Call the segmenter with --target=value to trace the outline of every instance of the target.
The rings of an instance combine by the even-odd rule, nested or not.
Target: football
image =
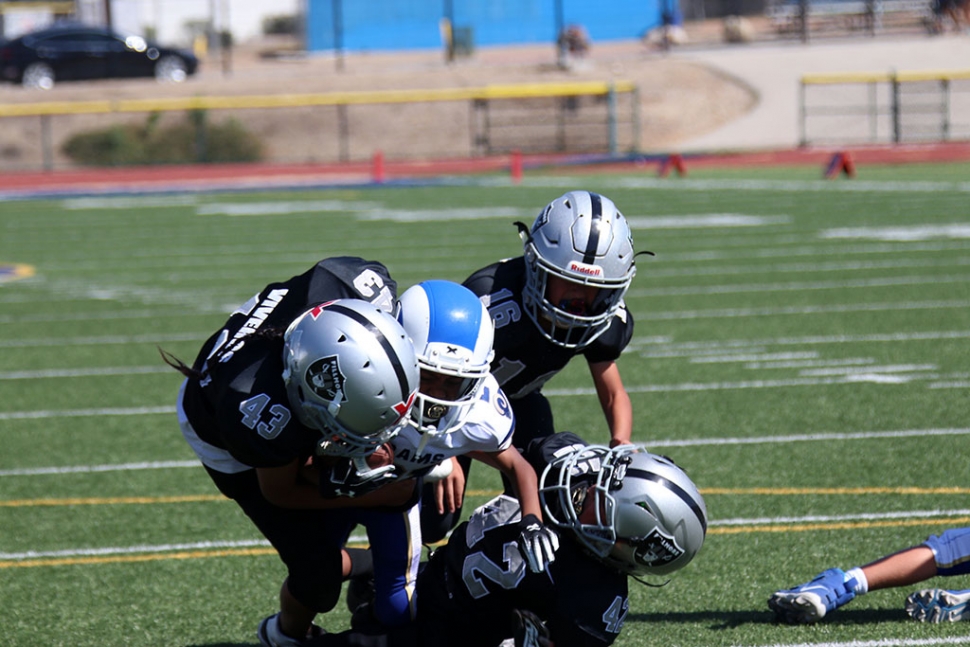
[[[394,458],[393,448],[389,443],[385,443],[380,446],[372,453],[366,457],[366,463],[371,469],[375,469],[393,464]]]

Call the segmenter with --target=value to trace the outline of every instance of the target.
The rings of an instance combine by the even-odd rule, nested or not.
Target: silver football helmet
[[[291,323],[284,335],[284,381],[290,402],[302,423],[321,432],[323,436],[318,446],[318,454],[333,456],[366,456],[399,432],[414,401],[419,381],[419,369],[414,349],[403,328],[393,317],[377,305],[358,299],[340,299],[311,308]]]
[[[586,191],[572,191],[554,200],[541,211],[524,240],[524,252],[526,267],[526,284],[523,299],[527,314],[546,338],[558,345],[569,348],[584,347],[606,331],[635,275],[634,253],[631,229],[627,221],[608,198]],[[599,288],[596,299],[590,304],[553,303],[548,300],[547,286],[550,275],[574,283]]]
[[[545,519],[550,523],[572,533],[578,541],[600,560],[619,571],[634,576],[666,575],[685,567],[700,550],[706,536],[707,514],[703,498],[687,474],[667,458],[655,455],[636,445],[621,445],[611,449],[605,446],[589,445],[555,460],[544,469],[540,479],[540,498]]]
[[[441,280],[430,280],[418,284],[405,291],[400,298],[400,321],[413,342],[421,370],[452,378],[453,391],[446,396],[435,397],[419,388],[417,402],[411,410],[411,422],[419,432],[430,435],[450,433],[460,428],[475,402],[490,371],[490,363],[493,357],[494,324],[486,308],[472,291],[457,283]]]

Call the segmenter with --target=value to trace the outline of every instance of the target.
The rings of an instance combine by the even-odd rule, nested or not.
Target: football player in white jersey
[[[532,571],[541,573],[554,559],[559,537],[543,524],[535,471],[512,444],[514,417],[508,401],[489,371],[494,331],[493,321],[479,299],[467,288],[449,281],[432,280],[417,284],[403,293],[400,300],[400,321],[414,344],[421,374],[417,399],[411,410],[409,422],[390,442],[393,449],[393,477],[398,479],[419,476],[431,477],[421,496],[434,498],[423,503],[442,512],[460,509],[465,486],[464,473],[460,468],[447,469],[456,456],[468,456],[501,470],[513,485],[522,510],[518,543]],[[419,506],[414,506],[408,514],[387,519],[388,532],[411,537],[421,537]],[[374,612],[379,619],[382,591],[394,585],[386,577],[398,577],[402,574],[381,572],[375,553],[374,583],[375,591]],[[355,614],[355,621],[368,622],[366,607]],[[443,465],[447,475],[437,480],[431,472]],[[363,587],[363,577],[351,583],[351,591]],[[348,604],[355,608],[358,593],[348,595]],[[401,523],[409,525],[409,530],[402,532]]]

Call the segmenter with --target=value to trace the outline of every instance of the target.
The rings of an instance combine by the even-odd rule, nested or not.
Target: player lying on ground
[[[540,491],[545,518],[562,538],[556,558],[542,573],[529,571],[518,541],[519,508],[514,499],[502,495],[476,510],[470,519],[458,527],[446,545],[434,552],[418,579],[418,620],[409,630],[366,634],[359,630],[315,638],[311,644],[326,647],[354,645],[444,647],[495,647],[512,638],[517,646],[538,647],[554,644],[558,647],[611,645],[619,634],[629,606],[628,578],[664,577],[686,566],[701,548],[706,532],[706,509],[700,493],[684,472],[670,461],[629,444],[613,448],[588,444],[568,431],[532,441],[524,455],[541,472]]]
[[[835,567],[822,572],[810,581],[790,589],[776,591],[767,602],[780,620],[794,624],[816,622],[838,608],[869,591],[914,585],[936,576],[967,575],[970,571],[970,528],[948,529],[938,536],[930,536],[924,543],[908,548],[865,565],[844,571]],[[970,617],[967,606],[970,601],[970,590],[925,589],[913,593],[906,598],[905,611],[916,620],[930,622],[958,621]]]

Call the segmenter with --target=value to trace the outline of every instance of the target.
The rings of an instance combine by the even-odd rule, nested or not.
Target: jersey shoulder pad
[[[555,460],[580,448],[588,446],[588,442],[572,432],[565,431],[556,433],[550,436],[537,438],[531,441],[526,447],[523,454],[526,459],[533,467],[537,474],[541,474],[544,468]]]
[[[517,523],[520,518],[520,508],[517,500],[503,494],[496,497],[474,510],[468,521],[465,531],[466,546],[472,547],[482,539],[487,531],[502,526]]]
[[[311,275],[307,301],[319,303],[339,298],[357,298],[377,304],[390,313],[396,315],[397,299],[397,283],[391,278],[387,269],[382,263],[375,261],[368,261],[358,257],[345,256],[325,259],[317,263],[310,271]]]

